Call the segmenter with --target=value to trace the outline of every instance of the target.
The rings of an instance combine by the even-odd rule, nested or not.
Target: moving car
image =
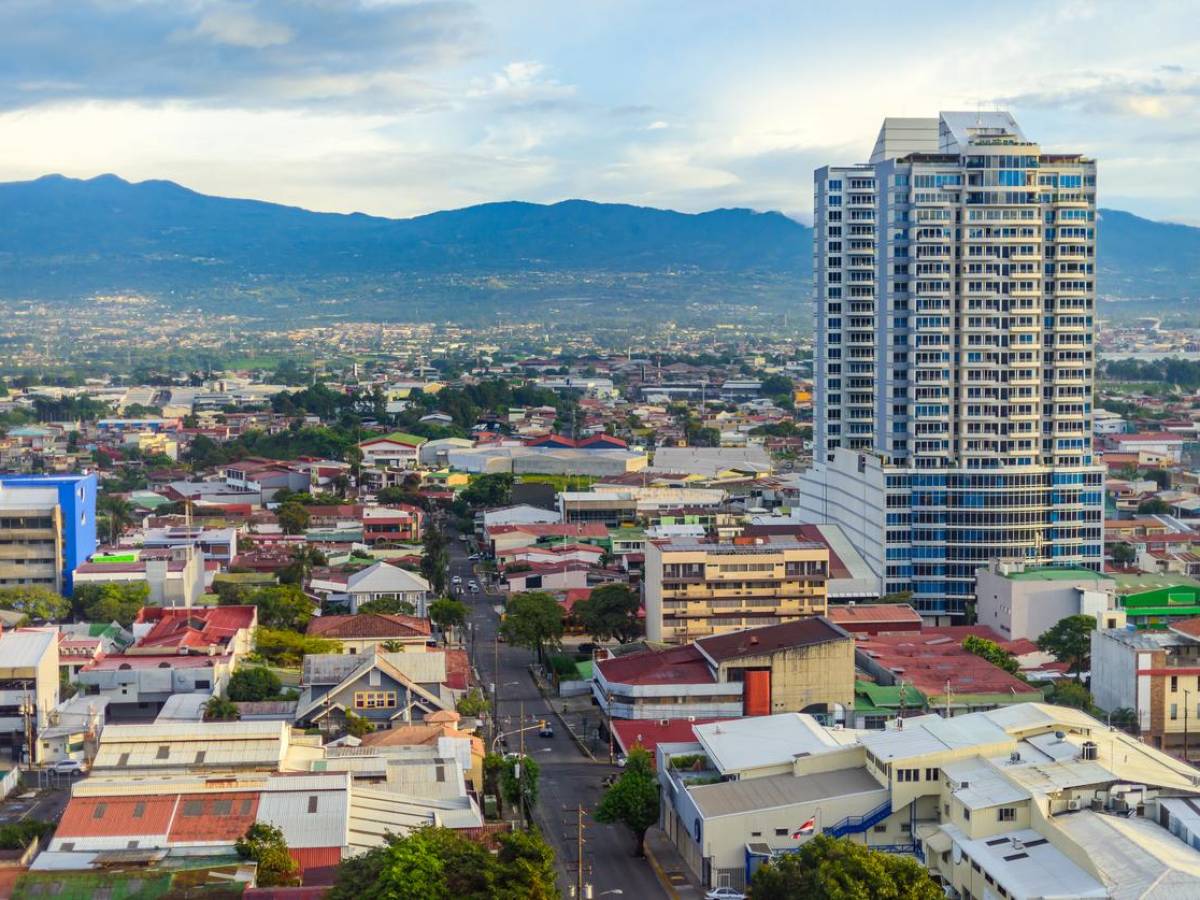
[[[720,887],[712,890],[705,894],[705,900],[745,900],[746,895],[742,892],[729,887]]]
[[[482,555],[479,553],[473,553],[468,556],[468,560],[473,561],[477,561],[482,559]]]
[[[548,721],[538,732],[538,736],[542,738],[553,738],[555,734],[553,727]]]
[[[454,575],[451,580],[452,585],[460,585],[462,582],[462,577],[458,575]]]
[[[479,593],[479,585],[475,581],[471,581],[468,585],[469,591],[473,593]]]

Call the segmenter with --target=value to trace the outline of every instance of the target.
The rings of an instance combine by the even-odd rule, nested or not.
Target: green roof
[[[1122,606],[1129,612],[1136,611],[1140,612],[1147,608],[1175,608],[1193,606],[1200,603],[1200,587],[1187,584],[1173,584],[1165,587],[1127,594],[1121,598]]]
[[[418,446],[428,441],[426,438],[407,433],[398,431],[375,437],[368,438],[361,442],[360,445],[382,440],[388,440],[409,445]]]
[[[93,557],[90,562],[100,564],[120,564],[136,562],[138,559],[138,555],[135,551],[130,553],[100,554]]]
[[[1118,573],[1113,576],[1121,593],[1126,594],[1140,593],[1158,589],[1181,587],[1200,587],[1200,581],[1185,575],[1177,573],[1142,573]]]
[[[1085,578],[1094,580],[1109,579],[1107,575],[1080,566],[1042,566],[1030,567],[1026,566],[1023,571],[1009,573],[1005,577],[1018,581],[1049,580],[1074,581]]]
[[[584,661],[576,662],[576,669],[582,680],[589,681],[592,679],[593,671],[593,660],[588,660]]]
[[[900,686],[885,686],[872,682],[855,680],[855,710],[861,712],[868,712],[874,710],[896,710],[900,708]],[[906,684],[904,690],[904,704],[907,708],[918,709],[924,708],[927,698],[912,685]]]
[[[1200,605],[1186,605],[1182,606],[1158,607],[1142,607],[1126,610],[1128,616],[1134,619],[1147,616],[1176,618],[1200,616]]]

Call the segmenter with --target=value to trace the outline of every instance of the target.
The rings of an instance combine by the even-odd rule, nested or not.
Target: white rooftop
[[[58,637],[56,629],[49,630],[27,630],[6,632],[0,635],[0,671],[22,668],[36,668],[48,650],[57,643]]]
[[[958,785],[952,792],[964,805],[973,810],[1018,803],[1031,797],[1031,793],[1007,778],[995,765],[979,757],[973,757],[944,764],[941,769],[951,785]]]
[[[1077,813],[1054,817],[1053,822],[1086,853],[1099,872],[1113,900],[1170,900],[1200,897],[1200,854],[1162,827],[1144,818],[1128,818],[1085,810]]]
[[[869,731],[862,734],[861,741],[873,755],[883,761],[902,760],[950,750],[977,746],[982,747],[1009,743],[1013,739],[1001,727],[976,713],[947,719],[932,714],[902,720],[904,724],[902,730],[891,727],[883,731]]]
[[[795,757],[827,752],[858,741],[858,731],[832,731],[819,724],[812,716],[798,712],[729,720],[694,726],[694,733],[717,770],[725,773],[790,763]]]
[[[1014,900],[1038,898],[1105,898],[1109,896],[1104,884],[1074,863],[1035,830],[1023,829],[973,841],[954,825],[942,825],[941,830],[957,848],[955,854],[961,853],[980,864]]]

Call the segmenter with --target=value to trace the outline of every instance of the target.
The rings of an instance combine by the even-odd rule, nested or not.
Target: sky
[[[1010,109],[1028,135],[1049,151],[1081,152],[1098,158],[1101,204],[1153,218],[1200,225],[1200,9],[1192,2],[871,2],[840,4],[754,0],[7,0],[0,1],[0,181],[23,180],[54,172],[82,178],[112,172],[130,180],[169,179],[206,193],[257,198],[322,210],[404,216],[498,200],[556,201],[575,197],[694,211],[737,205],[810,219],[813,168],[866,160],[883,116],[931,116],[944,109]]]

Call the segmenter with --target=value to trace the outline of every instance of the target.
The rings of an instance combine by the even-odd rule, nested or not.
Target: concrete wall
[[[1102,709],[1109,711],[1121,708],[1130,708],[1138,711],[1140,728],[1146,729],[1150,728],[1148,698],[1144,710],[1139,709],[1138,697],[1137,652],[1117,638],[1127,633],[1123,631],[1094,631],[1091,638],[1091,689],[1095,703]],[[1144,651],[1147,657],[1152,655],[1150,651]]]
[[[1097,580],[1085,576],[1072,582],[1056,579],[1034,580],[1015,580],[982,567],[976,574],[976,595],[978,623],[992,628],[1009,640],[1027,639],[1034,640],[1063,618],[1081,613],[1083,609],[1082,592],[1096,588]]]
[[[855,659],[854,640],[845,640],[793,648],[757,657],[744,657],[721,664],[719,679],[723,681],[732,680],[732,671],[739,669],[771,668],[771,709],[773,713],[803,711],[813,704],[840,705],[847,711],[853,711]]]

